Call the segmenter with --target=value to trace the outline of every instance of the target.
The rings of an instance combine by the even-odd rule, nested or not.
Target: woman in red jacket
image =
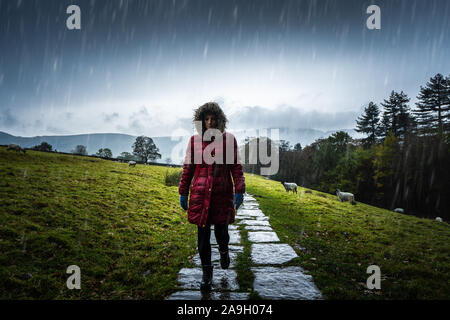
[[[235,212],[242,203],[245,190],[245,182],[241,164],[240,165],[236,139],[233,135],[225,131],[227,118],[217,103],[209,102],[196,109],[194,115],[194,121],[196,129],[199,134],[191,137],[187,150],[181,179],[179,187],[180,204],[183,209],[188,211],[188,222],[198,225],[198,248],[203,270],[201,289],[209,289],[212,281],[213,266],[211,262],[210,225],[215,225],[214,232],[219,247],[221,268],[227,269],[230,262],[228,248],[229,238],[228,225],[233,223],[235,219]],[[221,134],[222,142],[218,139],[214,145],[210,145]],[[208,134],[214,132],[215,136],[208,138]],[[190,195],[188,207],[188,196],[190,191]]]

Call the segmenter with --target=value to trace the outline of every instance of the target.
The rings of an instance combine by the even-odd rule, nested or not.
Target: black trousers
[[[198,226],[198,249],[202,265],[202,266],[211,265],[211,246],[210,242],[211,232],[211,226],[209,223],[203,228]],[[228,231],[228,225],[214,225],[214,231],[216,240],[219,246],[219,250],[223,252],[228,250],[228,245],[230,237]]]

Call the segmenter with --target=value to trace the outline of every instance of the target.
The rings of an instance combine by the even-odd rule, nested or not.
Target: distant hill
[[[6,145],[12,143],[14,143],[26,148],[30,148],[44,141],[52,145],[53,149],[63,152],[71,152],[78,145],[86,145],[88,154],[94,154],[101,148],[110,148],[114,157],[119,156],[121,152],[132,152],[132,146],[135,141],[137,136],[124,134],[108,133],[84,134],[77,135],[57,136],[46,136],[26,137],[14,136],[0,131],[0,145]],[[179,142],[175,141],[171,141],[171,137],[154,137],[153,140],[156,145],[159,149],[162,156],[157,162],[163,162],[166,158],[170,156],[172,148]]]
[[[124,134],[110,133],[81,134],[77,135],[51,136],[42,136],[28,137],[14,136],[4,132],[0,132],[0,145],[5,145],[14,143],[26,148],[30,148],[44,141],[52,145],[53,148],[61,152],[71,152],[78,145],[86,145],[88,154],[94,154],[101,148],[110,148],[114,157],[119,156],[121,152],[132,152],[132,146],[137,136]],[[171,138],[172,137],[152,137],[153,141],[159,149],[162,157],[156,162],[165,162],[166,158],[171,158],[173,164],[178,164],[182,162],[185,149],[187,145],[188,136]],[[280,139],[289,141],[293,145],[300,142],[303,147],[312,143],[317,139],[326,137],[339,130],[329,131],[322,131],[313,129],[295,128],[297,129],[285,128],[279,128],[279,135]],[[247,135],[247,131],[233,131],[236,137],[239,142],[243,141]],[[358,138],[362,136],[352,129],[341,129],[354,138]],[[172,150],[177,150],[176,155],[172,155]],[[270,127],[268,133],[270,138]]]

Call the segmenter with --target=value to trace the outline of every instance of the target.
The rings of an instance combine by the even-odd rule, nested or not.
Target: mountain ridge
[[[71,152],[78,145],[85,145],[89,154],[94,154],[101,148],[110,148],[113,154],[113,157],[117,157],[122,152],[128,152],[132,153],[132,146],[136,139],[137,135],[133,135],[120,133],[100,133],[64,135],[44,135],[28,137],[16,136],[0,130],[0,145],[5,145],[13,143],[17,144],[25,148],[30,148],[44,141],[52,145],[53,149],[64,152]],[[300,142],[303,147],[310,144],[319,138],[324,138],[337,131],[344,131],[354,138],[359,136],[353,129],[344,129],[324,131],[308,128],[267,128],[267,132],[270,137],[270,129],[279,129],[279,136],[280,140],[287,140],[293,145]],[[190,136],[178,136],[174,137],[166,136],[153,136],[152,138],[155,144],[159,149],[162,158],[156,162],[166,162],[166,158],[171,158],[172,163],[180,163],[184,157],[184,152]],[[232,131],[239,143],[249,134],[247,130]]]

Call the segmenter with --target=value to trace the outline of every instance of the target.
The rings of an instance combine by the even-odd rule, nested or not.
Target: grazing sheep
[[[297,193],[297,184],[295,183],[281,182],[283,185],[286,191],[287,192],[292,191],[294,194],[294,192]]]
[[[443,219],[440,217],[436,217],[435,220],[441,222],[443,222]]]
[[[25,153],[27,153],[25,152],[27,151],[18,145],[16,144],[9,144],[7,148],[7,150],[13,150],[17,152],[23,151],[21,152]]]
[[[131,166],[135,167],[136,166],[136,162],[134,161],[130,161],[128,162],[129,166]]]
[[[354,195],[352,193],[342,192],[338,189],[336,189],[336,193],[338,197],[341,201],[341,202],[346,201],[350,201],[352,205],[356,205],[356,202],[354,200]]]
[[[392,211],[399,213],[404,213],[404,209],[402,208],[396,208]]]

